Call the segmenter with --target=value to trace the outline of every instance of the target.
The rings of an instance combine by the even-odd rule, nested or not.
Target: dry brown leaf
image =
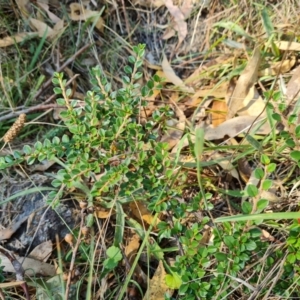
[[[148,288],[143,298],[143,300],[164,300],[165,298],[165,293],[170,292],[170,290],[168,286],[167,286],[165,282],[165,278],[167,274],[164,268],[163,264],[164,263],[160,260],[157,268],[154,274],[149,283]]]
[[[300,51],[300,43],[296,42],[280,41],[281,42],[277,41],[279,42],[274,42],[277,47],[281,50],[294,51]],[[271,45],[268,43],[267,45],[270,47]]]
[[[212,233],[212,228],[208,225],[204,225],[204,229],[202,233],[200,234],[202,234],[202,238],[199,242],[199,244],[203,246],[207,246],[209,243]]]
[[[184,91],[190,93],[194,93],[194,92],[193,88],[187,87],[183,82],[175,73],[168,60],[164,52],[163,55],[162,67],[165,77],[166,78],[176,86],[177,86]]]
[[[49,7],[48,3],[46,3],[41,1],[37,1],[37,5],[45,11],[52,22],[55,24],[61,21],[62,21],[62,20],[49,10]]]
[[[143,226],[145,222],[149,225],[153,225],[152,224],[154,220],[154,216],[151,213],[147,208],[146,204],[145,204],[141,201],[137,201],[133,202],[130,202],[129,206],[133,215],[140,221]],[[160,221],[157,217],[155,225],[153,226],[157,226],[158,223],[160,223]]]
[[[300,66],[298,66],[294,71],[293,69],[293,74],[287,85],[287,89],[286,96],[289,102],[295,100],[295,98],[299,97],[300,95]]]
[[[36,171],[43,172],[47,170],[53,165],[55,164],[55,161],[47,160],[45,160],[40,163],[33,166],[29,169],[33,172]]]
[[[163,35],[162,34],[162,39],[165,40],[167,40],[175,36],[176,32],[173,28],[167,28]]]
[[[275,238],[267,231],[263,229],[261,231],[261,237],[260,237],[262,241],[267,241],[274,242],[275,240]]]
[[[180,8],[180,9],[183,14],[185,19],[187,19],[190,15],[192,11],[193,7],[193,1],[191,0],[185,0]]]
[[[114,214],[115,213],[111,210],[96,210],[95,213],[97,217],[97,218],[102,219],[106,219],[110,217],[110,216]]]
[[[24,33],[19,33],[15,35],[10,37],[11,36],[6,37],[2,39],[0,39],[0,47],[7,47],[16,43],[18,43],[22,42],[26,39],[30,39],[35,37],[39,35],[37,33],[23,32]]]
[[[54,25],[53,30],[58,34],[56,35],[63,33],[61,32],[65,29],[64,24],[64,22],[65,21],[61,20],[59,21]]]
[[[234,137],[247,130],[252,126],[253,131],[257,126],[251,124],[256,124],[260,122],[263,118],[259,118],[252,116],[240,116],[226,121],[217,127],[213,128],[209,127],[205,129],[205,140],[213,140],[222,139],[226,136],[230,137]],[[266,122],[257,130],[257,134],[269,134],[271,129],[268,123]]]
[[[216,152],[211,155],[211,157],[212,159],[217,160],[217,164],[224,170],[229,172],[233,178],[235,178],[239,180],[239,175],[237,171],[233,165],[230,161],[231,160],[224,157],[224,156],[217,152]]]
[[[294,71],[292,76],[290,80],[287,85],[287,90],[286,94],[287,100],[288,105],[289,105],[286,111],[287,117],[295,111],[295,105],[297,102],[300,96],[300,66],[298,66]],[[298,124],[300,124],[300,116],[298,116]]]
[[[70,19],[74,21],[84,21],[90,18],[92,18],[93,21],[96,21],[95,27],[101,32],[103,32],[104,28],[104,21],[102,17],[100,17],[100,12],[96,11],[92,11],[84,8],[81,4],[77,3],[71,3],[70,6],[71,12],[69,15]]]
[[[282,61],[271,63],[270,67],[267,68],[261,71],[258,72],[259,76],[265,76],[269,75],[276,76],[280,74],[284,74],[290,71],[293,66],[294,66],[296,62],[296,58],[294,55],[291,59],[287,59]]]
[[[139,250],[140,242],[140,238],[135,232],[130,238],[128,243],[125,248],[124,252],[130,263],[135,259],[135,253],[136,255],[138,248]]]
[[[225,82],[220,85],[216,87],[211,87],[209,88],[207,87],[203,89],[199,90],[194,94],[192,98],[195,98],[202,97],[202,98],[210,96],[217,98],[225,98],[226,96],[229,83],[227,82]]]
[[[280,196],[280,198],[276,195],[276,191],[277,192],[275,188],[272,188],[267,191],[263,190],[260,195],[260,196],[261,199],[265,199],[269,201],[275,203],[273,202],[277,202],[281,201],[282,198]]]
[[[238,163],[238,167],[239,173],[241,177],[241,178],[246,184],[249,180],[249,178],[250,178],[253,171],[253,170],[250,165],[247,159],[243,158],[241,159],[239,159],[237,163]],[[234,140],[235,141],[234,145],[239,145],[237,144],[239,143]]]
[[[215,127],[216,127],[221,124],[226,120],[227,108],[225,101],[218,100],[214,100],[212,105],[211,112],[212,125]]]
[[[32,7],[30,2],[32,2],[29,0],[16,0],[16,3],[23,17],[28,18],[28,17],[33,11],[33,7]]]
[[[58,34],[49,26],[43,22],[39,20],[32,18],[31,17],[29,21],[31,25],[38,33],[39,37],[43,38],[42,37],[46,34],[46,38],[51,39]]]
[[[164,80],[163,83],[172,83],[172,81],[166,77],[166,76],[163,71],[164,70],[157,70],[155,74],[161,78],[165,79]]]
[[[259,116],[257,115],[263,116],[261,117],[266,116],[265,107],[266,104],[258,92],[254,85],[249,89],[248,95],[247,93],[246,97],[243,100],[243,108],[242,108],[236,113],[240,116],[244,115],[253,116]]]
[[[235,88],[231,96],[228,101],[227,106],[228,104],[228,110],[227,119],[234,117],[238,110],[243,107],[243,101],[249,92],[250,88],[254,85],[257,80],[257,76],[260,63],[260,49],[258,46],[254,51],[252,57],[248,63],[246,67],[240,76],[238,80]]]
[[[24,223],[28,218],[28,216],[24,216],[26,217],[22,217],[19,221],[17,221],[14,223],[9,227],[5,229],[1,229],[0,232],[0,241],[10,239],[13,234],[19,229],[23,222]]]
[[[29,257],[35,259],[39,261],[47,262],[47,261],[52,253],[53,249],[53,246],[52,241],[46,241],[37,246],[30,252]]]
[[[32,276],[39,274],[45,276],[54,276],[56,273],[55,267],[52,265],[47,263],[41,262],[37,260],[25,257],[22,257],[15,255],[16,259],[21,263],[23,268],[25,271],[25,275]],[[15,270],[11,262],[6,256],[1,253],[0,252],[1,266],[4,267],[4,271],[7,272],[15,273]]]
[[[173,17],[176,24],[176,26],[174,26],[175,30],[177,30],[178,34],[178,43],[177,47],[182,43],[185,38],[187,34],[187,24],[185,21],[185,17],[179,7],[174,5],[172,0],[165,0],[165,5],[170,13]]]

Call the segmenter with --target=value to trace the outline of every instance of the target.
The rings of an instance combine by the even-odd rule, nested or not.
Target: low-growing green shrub
[[[270,242],[261,240],[262,233],[259,222],[253,221],[214,223],[211,217],[214,207],[210,200],[212,195],[200,187],[189,201],[177,201],[183,195],[176,182],[179,172],[174,173],[174,162],[169,153],[167,144],[159,141],[158,124],[162,130],[167,119],[172,117],[172,110],[167,106],[157,109],[149,120],[141,119],[141,113],[147,104],[144,98],[152,94],[154,89],[160,88],[161,79],[156,75],[142,87],[136,81],[142,77],[140,70],[144,53],[144,46],[140,45],[133,48],[135,55],[128,58],[129,63],[124,70],[127,75],[123,76],[123,88],[113,91],[110,83],[98,67],[92,69],[91,76],[92,90],[87,93],[83,103],[70,98],[71,90],[67,88],[63,74],[55,74],[53,81],[58,104],[66,108],[60,115],[66,128],[63,136],[36,142],[33,147],[26,145],[22,151],[15,151],[10,155],[0,157],[0,170],[26,163],[30,165],[46,160],[55,161],[60,168],[53,176],[52,186],[57,189],[48,195],[47,203],[54,208],[58,205],[65,195],[77,190],[84,194],[87,201],[86,227],[91,228],[94,222],[94,207],[99,206],[116,211],[115,222],[114,239],[107,247],[97,276],[101,279],[119,266],[122,259],[122,252],[119,245],[123,243],[125,224],[132,226],[144,241],[148,239],[151,226],[146,236],[146,230],[128,219],[125,208],[132,201],[144,201],[155,215],[168,212],[169,217],[158,224],[156,238],[145,242],[148,248],[148,254],[164,261],[168,275],[165,279],[167,284],[176,290],[176,299],[225,299],[254,294],[259,288],[260,296],[268,291],[269,281],[260,287],[256,284],[262,282],[261,277],[271,272],[275,262],[285,259],[285,251],[281,248],[270,251]],[[262,212],[269,202],[260,198],[261,191],[269,189],[272,182],[266,177],[277,168],[264,154],[261,160],[262,166],[255,171],[257,179],[261,180],[260,186],[249,185],[244,191],[224,191],[224,195],[255,198],[256,207],[247,201],[240,205],[240,212],[246,214]],[[295,222],[290,231],[290,236],[287,240],[288,254],[282,275],[273,287],[273,294],[280,296],[292,295],[292,291],[286,292],[288,284],[299,284],[298,276],[299,268],[294,264],[299,258],[299,225]],[[190,213],[202,211],[203,217],[190,223],[185,221]],[[169,245],[165,249],[160,245],[171,238],[177,240],[177,247]],[[92,251],[93,247],[81,247],[79,253],[88,260],[87,252]],[[212,231],[209,240],[205,238],[207,227]],[[169,265],[166,260],[171,257],[175,258],[174,263]]]

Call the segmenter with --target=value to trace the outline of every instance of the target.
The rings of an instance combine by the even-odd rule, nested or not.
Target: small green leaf
[[[63,184],[62,183],[60,180],[56,179],[54,179],[51,183],[53,187],[59,187]]]
[[[128,74],[132,74],[132,68],[129,66],[125,66],[124,69],[125,73]]]
[[[220,252],[218,252],[214,254],[215,258],[219,261],[227,261],[228,259],[228,254]]]
[[[257,246],[255,242],[252,240],[248,240],[245,245],[247,250],[251,251],[255,250]]]
[[[130,78],[127,76],[123,76],[122,79],[125,84],[130,84]]]
[[[259,211],[263,211],[269,204],[269,201],[266,199],[260,199],[257,203],[257,208]]]
[[[39,141],[37,141],[34,146],[35,149],[39,151],[43,148],[43,144]]]
[[[182,284],[182,282],[181,278],[178,273],[172,272],[172,274],[167,274],[165,277],[165,282],[168,287],[172,289],[179,289]]]
[[[262,186],[263,190],[267,191],[268,190],[272,187],[273,181],[269,179],[267,179],[263,181]]]
[[[27,164],[30,165],[31,165],[35,162],[35,158],[30,156],[30,157],[27,158]]]
[[[295,150],[291,152],[290,155],[290,156],[293,160],[298,161],[300,160],[300,151],[296,150]]]
[[[133,64],[134,64],[136,60],[134,56],[129,56],[128,59],[129,62]]]
[[[25,145],[23,148],[23,152],[27,155],[31,154],[32,150],[30,146],[29,145]]]
[[[261,163],[265,165],[268,165],[270,163],[270,159],[267,155],[263,154],[261,156]]]
[[[300,125],[298,125],[295,130],[296,137],[299,138],[300,136]]]
[[[264,173],[263,169],[259,168],[258,168],[254,170],[254,174],[255,178],[260,180],[261,179],[264,177]]]
[[[235,245],[235,240],[233,236],[225,236],[224,239],[224,243],[227,245],[229,249],[233,249]]]
[[[296,257],[294,253],[290,253],[289,255],[288,253],[287,260],[288,262],[292,264],[295,263],[296,259]]]
[[[142,72],[138,72],[134,75],[134,79],[136,80],[140,79],[143,75],[143,73]]]
[[[52,139],[52,143],[55,145],[59,145],[60,143],[60,139],[56,136]]]
[[[59,106],[65,106],[65,100],[62,98],[58,98],[56,101]]]
[[[56,95],[62,94],[62,89],[59,87],[55,87],[53,90]]]
[[[245,200],[242,204],[242,210],[244,214],[250,214],[252,210],[252,204],[246,201]]]
[[[246,189],[249,196],[250,197],[256,197],[258,194],[258,189],[255,185],[251,184],[247,185]]]
[[[267,165],[266,170],[268,173],[273,173],[276,169],[276,164],[274,163],[269,163],[271,164]]]
[[[153,89],[154,85],[154,81],[152,79],[148,81],[147,84],[147,85],[149,89]]]
[[[62,138],[62,142],[65,143],[69,143],[70,139],[68,135],[64,134]]]
[[[52,83],[55,85],[59,85],[59,80],[56,78],[52,78]]]
[[[281,120],[281,115],[277,113],[273,113],[272,116],[272,118],[276,121],[280,122]]]

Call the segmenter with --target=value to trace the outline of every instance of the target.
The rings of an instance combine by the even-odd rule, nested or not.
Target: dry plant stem
[[[269,290],[265,296],[264,296],[263,300],[265,300],[269,299],[268,296],[274,286],[275,285],[282,274],[285,261],[286,261],[287,253],[286,253],[283,259],[277,262],[273,267],[268,273],[265,277],[263,281],[256,289],[248,299],[251,300],[259,299],[258,298],[260,291],[270,282],[268,282],[274,274],[276,274],[272,281],[272,284]],[[276,269],[280,268],[279,269],[279,270]]]
[[[65,300],[69,299],[68,298],[69,293],[71,284],[72,271],[74,270],[76,255],[81,242],[81,235],[82,229],[84,225],[84,209],[82,209],[81,212],[81,219],[80,228],[77,239],[76,243],[73,249],[72,257],[69,270],[67,283],[66,286],[65,296]]]
[[[55,99],[58,96],[55,94],[50,97],[43,103],[29,108],[23,109],[22,109],[19,111],[15,111],[8,114],[2,117],[0,117],[0,122],[10,119],[17,116],[21,114],[29,114],[29,113],[34,111],[43,110],[51,108],[57,108],[61,107],[56,104],[45,104]],[[66,87],[70,85],[78,76],[81,76],[79,74],[75,74],[66,84]]]

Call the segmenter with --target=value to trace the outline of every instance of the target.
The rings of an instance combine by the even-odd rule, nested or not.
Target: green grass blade
[[[232,222],[244,221],[259,220],[277,220],[292,219],[296,219],[300,218],[300,212],[284,212],[282,213],[266,213],[262,214],[242,215],[238,215],[225,217],[221,217],[214,220],[215,223]]]

